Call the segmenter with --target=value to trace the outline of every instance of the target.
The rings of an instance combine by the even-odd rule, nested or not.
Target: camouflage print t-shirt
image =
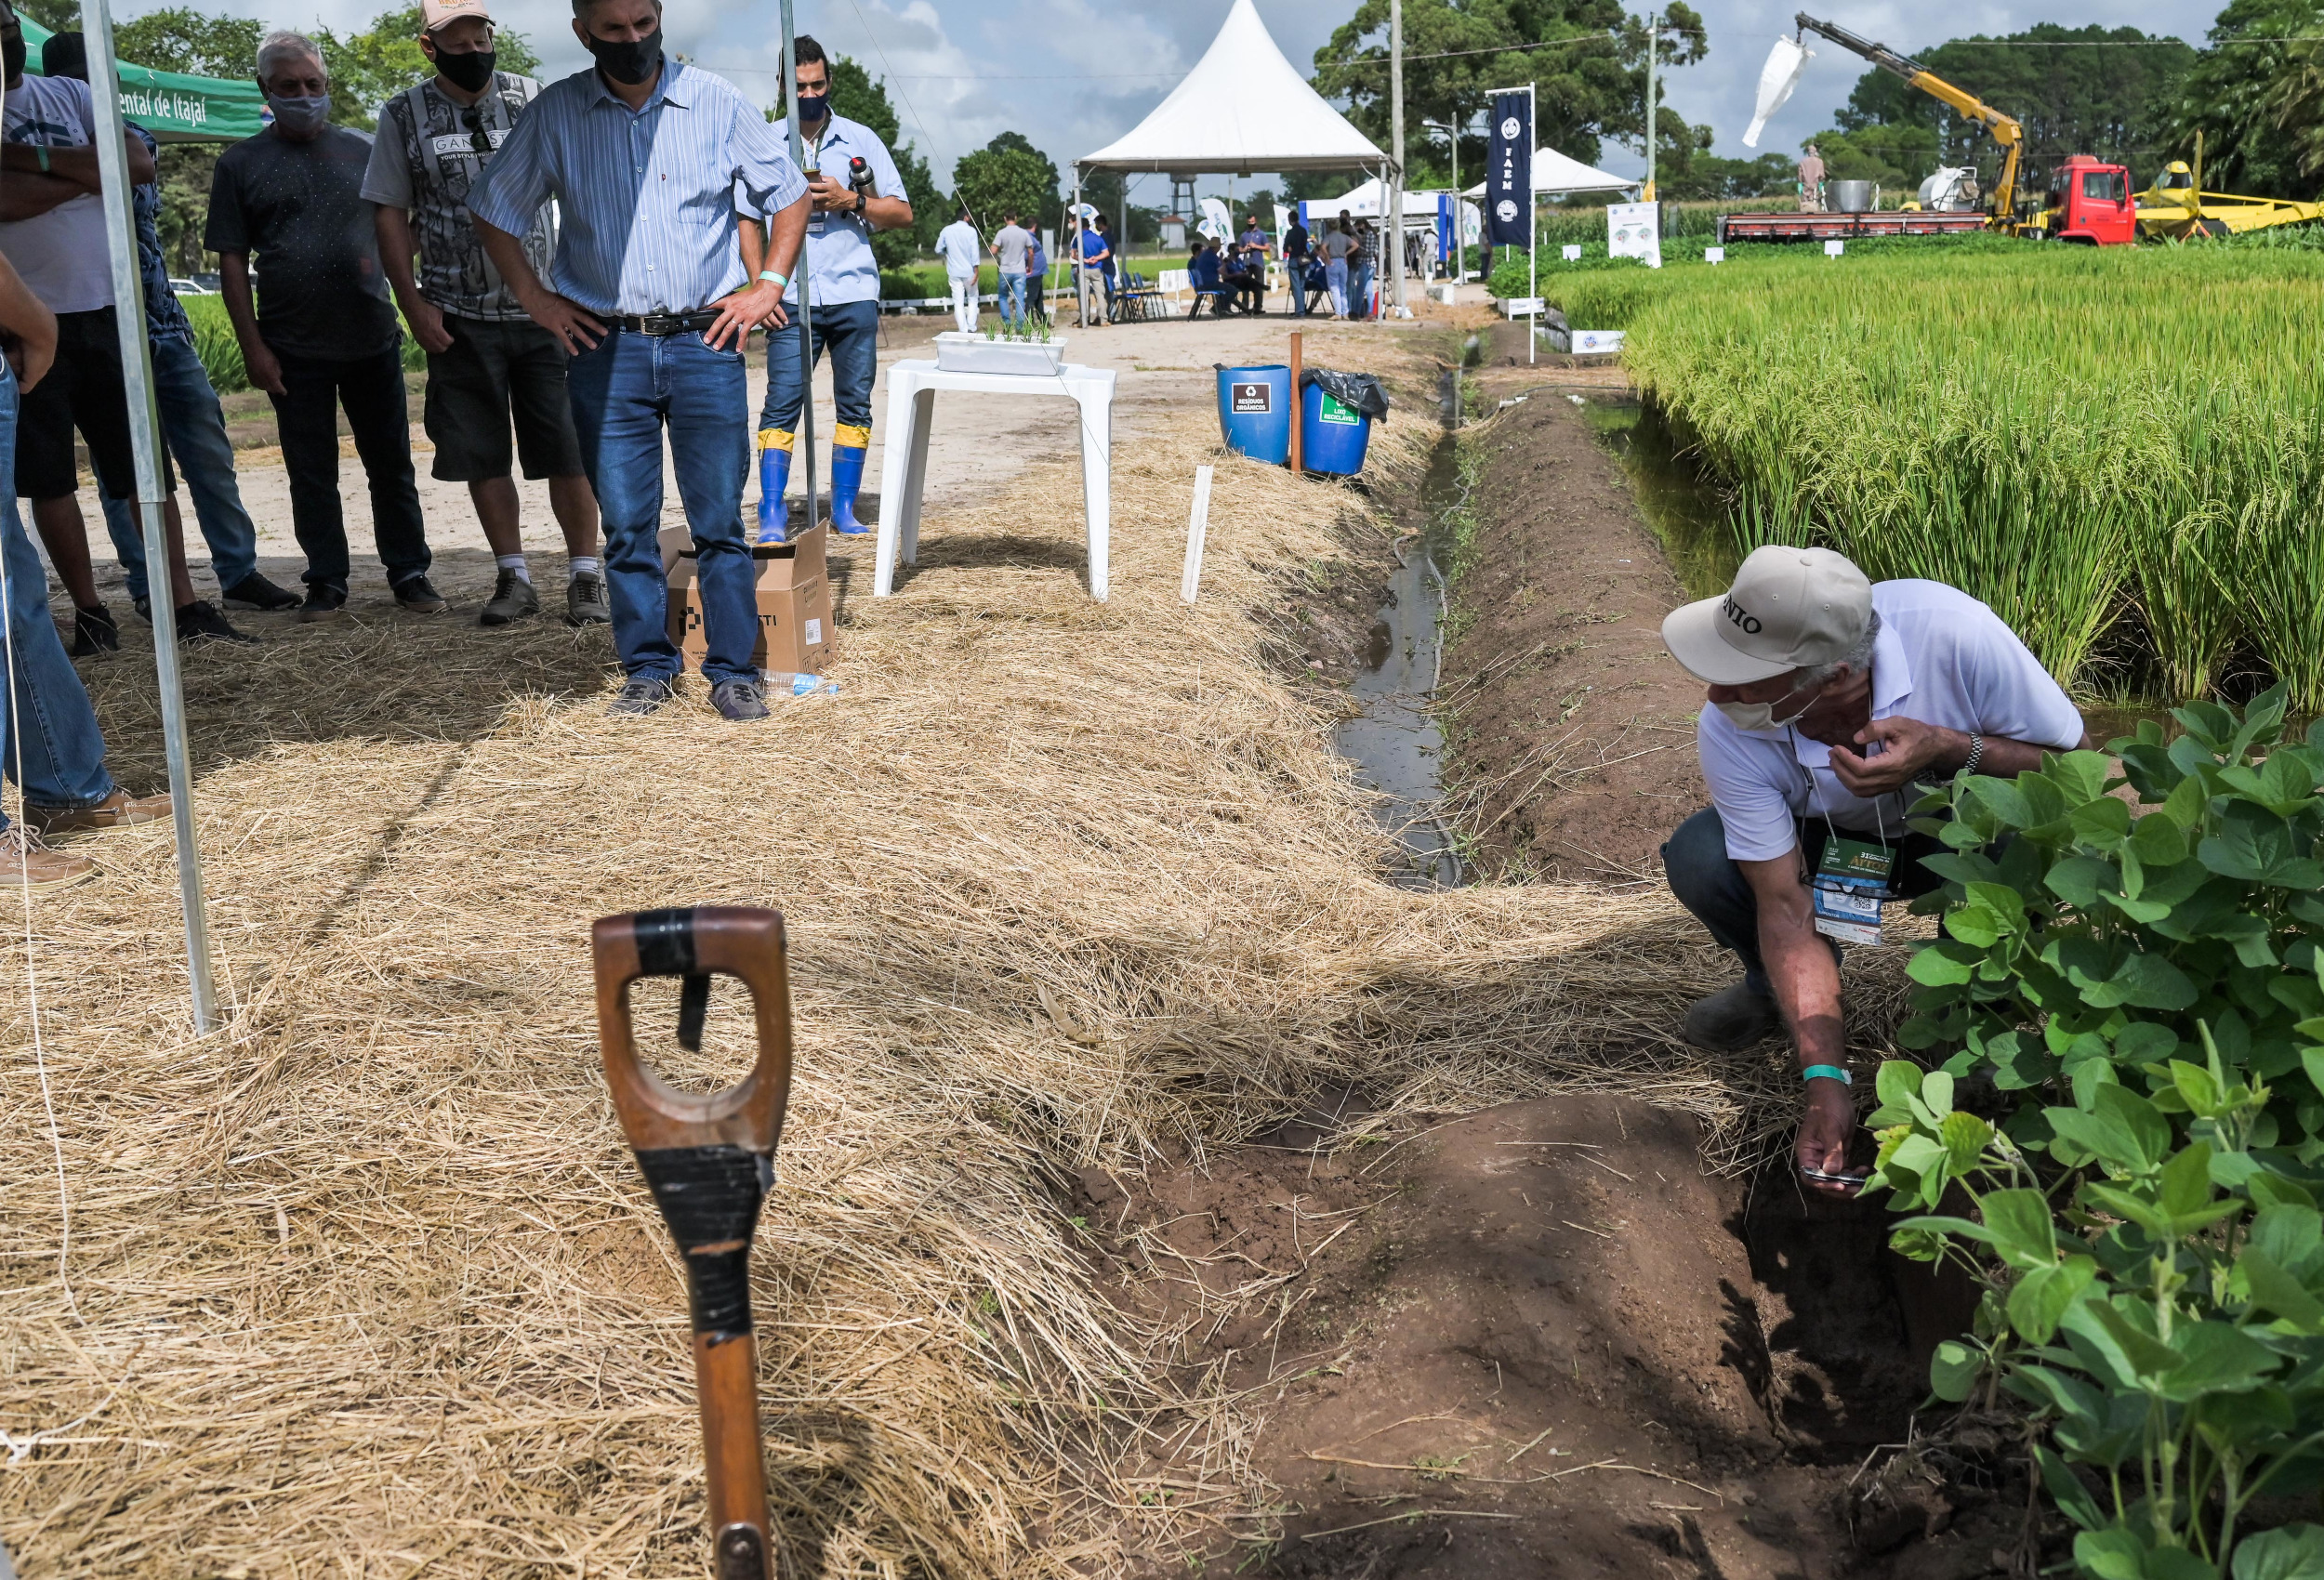
[[[473,106],[460,106],[443,95],[432,79],[386,100],[361,195],[373,204],[409,210],[419,256],[417,277],[422,296],[445,313],[473,320],[521,322],[528,317],[489,260],[471,223],[466,198],[490,156],[478,150],[482,140],[497,150],[541,87],[536,80],[495,72],[491,86]],[[523,241],[526,257],[536,273],[547,278],[553,244],[553,206],[544,204]]]

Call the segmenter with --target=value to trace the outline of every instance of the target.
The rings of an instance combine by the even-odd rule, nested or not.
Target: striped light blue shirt
[[[548,284],[592,313],[625,315],[695,311],[745,283],[737,234],[737,213],[758,217],[784,209],[805,194],[806,182],[762,114],[722,77],[667,59],[644,109],[634,112],[607,88],[593,67],[542,90],[471,191],[468,204],[474,216],[512,235],[524,235],[544,201],[553,197],[560,204],[561,230]]]

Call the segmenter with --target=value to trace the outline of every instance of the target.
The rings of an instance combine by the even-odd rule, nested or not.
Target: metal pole
[[[1538,222],[1537,187],[1531,173],[1532,164],[1530,155],[1538,149],[1537,85],[1529,83],[1527,86],[1528,101],[1528,125],[1526,134],[1529,139],[1527,213],[1528,230],[1529,296],[1538,300],[1539,294],[1538,272]],[[1540,317],[1538,311],[1528,322],[1528,365],[1536,362]]]
[[[1449,128],[1454,242],[1457,284],[1466,284],[1465,244],[1462,189],[1458,178],[1458,142],[1461,122],[1457,118]]]
[[[1398,319],[1410,316],[1406,296],[1403,199],[1406,163],[1401,0],[1391,0],[1392,131],[1393,176],[1390,190],[1391,217],[1389,230],[1393,257],[1393,306]]]
[[[812,274],[808,242],[802,237],[801,252],[796,266],[799,292],[799,309],[801,408],[798,442],[801,451],[805,489],[805,530],[812,531],[818,521],[818,496],[813,439],[812,393]],[[795,165],[803,168],[804,146],[798,110],[793,0],[781,0],[782,61],[788,151]],[[891,507],[883,500],[882,510]]]
[[[151,580],[151,612],[194,1020],[197,1034],[211,1031],[218,1016],[201,861],[192,809],[192,790],[161,485],[161,444],[120,102],[110,0],[92,0],[85,13],[109,256],[133,452],[137,501]]]
[[[1659,29],[1657,18],[1650,13],[1646,20],[1648,50],[1645,112],[1646,175],[1644,197],[1649,203],[1657,202],[1656,171],[1657,43]]]
[[[1074,167],[1073,204],[1068,240],[1073,255],[1069,264],[1070,277],[1076,285],[1076,327],[1085,329],[1089,326],[1089,308],[1084,262],[1086,252],[1082,231],[1082,186],[1080,166],[1077,161]]]

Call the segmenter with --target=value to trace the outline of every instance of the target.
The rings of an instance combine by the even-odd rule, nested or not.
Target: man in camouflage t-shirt
[[[483,0],[424,0],[420,46],[438,69],[436,76],[386,100],[361,194],[375,204],[382,264],[415,336],[429,354],[429,379],[423,424],[436,449],[432,472],[440,480],[466,482],[499,570],[495,592],[479,623],[498,626],[538,612],[541,605],[522,550],[513,463],[521,457],[528,480],[544,480],[570,556],[566,620],[574,626],[610,619],[597,543],[599,512],[584,467],[565,388],[567,351],[557,336],[533,323],[487,257],[466,206],[469,189],[541,87],[534,79],[495,70],[494,31]],[[552,248],[553,210],[545,204],[523,242],[528,259],[545,275]]]

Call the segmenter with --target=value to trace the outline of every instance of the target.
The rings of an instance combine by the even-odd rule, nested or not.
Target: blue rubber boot
[[[777,546],[787,542],[787,508],[784,497],[793,456],[794,435],[789,431],[769,428],[759,430],[760,494],[757,543]]]
[[[855,518],[854,505],[862,484],[869,439],[869,428],[841,424],[835,426],[831,474],[832,520],[835,531],[842,534],[862,535],[874,530]]]

